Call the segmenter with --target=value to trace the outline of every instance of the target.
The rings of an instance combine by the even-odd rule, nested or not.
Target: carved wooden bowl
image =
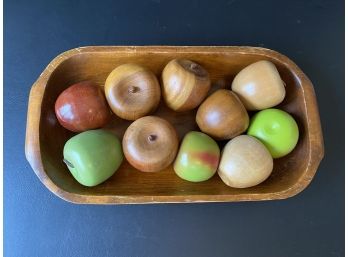
[[[42,73],[31,89],[29,100],[26,137],[26,157],[36,174],[44,185],[56,195],[68,201],[76,203],[111,204],[138,203],[188,202],[221,202],[270,200],[288,198],[302,191],[310,182],[315,174],[324,153],[323,141],[319,115],[313,86],[305,74],[288,58],[272,50],[252,47],[182,47],[160,46],[120,47],[83,47],[64,52],[53,60]],[[54,112],[54,104],[59,94],[71,84],[84,80],[91,80],[103,85],[108,74],[118,65],[130,62],[144,65],[150,69],[159,77],[164,66],[173,58],[186,58],[197,62],[207,69],[213,82],[213,91],[219,88],[230,88],[233,78],[243,67],[260,60],[270,60],[276,65],[286,85],[286,98],[278,107],[292,114],[299,124],[300,138],[295,150],[285,157],[275,160],[273,174],[260,185],[245,189],[230,188],[223,183],[217,174],[207,182],[193,183],[182,180],[174,172],[172,166],[158,173],[144,173],[137,170],[124,161],[120,168],[110,179],[95,187],[85,187],[76,182],[63,162],[63,145],[73,134],[59,125]],[[154,114],[164,118],[174,125],[181,139],[187,131],[198,130],[195,120],[196,110],[180,113],[169,110],[163,102]],[[105,128],[114,132],[121,139],[130,122],[114,116]],[[221,147],[227,142],[220,142]]]

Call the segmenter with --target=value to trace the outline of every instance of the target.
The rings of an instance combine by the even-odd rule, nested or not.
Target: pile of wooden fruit
[[[115,173],[125,157],[130,164],[138,170],[146,172],[159,172],[173,163],[174,172],[182,179],[193,182],[201,182],[209,179],[217,172],[225,184],[231,187],[244,188],[258,185],[269,177],[273,168],[273,159],[283,157],[292,151],[298,142],[299,132],[297,124],[291,115],[279,109],[273,108],[284,100],[286,93],[285,85],[275,65],[267,60],[258,61],[242,69],[234,78],[230,89],[220,89],[209,95],[211,84],[210,74],[200,64],[186,59],[176,59],[169,62],[162,71],[161,86],[154,74],[148,68],[135,64],[124,64],[117,67],[110,73],[105,82],[104,89],[91,81],[84,81],[70,86],[60,94],[55,103],[55,111],[58,121],[64,128],[79,133],[67,141],[64,147],[64,161],[76,180],[84,186],[95,186],[105,181]],[[155,111],[162,97],[168,108],[181,113],[197,108],[196,123],[201,131],[192,131],[186,134],[180,143],[176,130],[172,124],[163,118],[148,115]],[[112,132],[102,129],[110,120],[112,113],[123,119],[134,121],[127,129],[121,142]],[[221,152],[216,140],[229,140]],[[256,112],[250,120],[248,111]]]

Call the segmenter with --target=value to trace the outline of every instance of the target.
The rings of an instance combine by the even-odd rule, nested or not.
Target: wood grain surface
[[[286,83],[282,81],[281,77],[275,65],[271,62],[263,60],[251,64],[238,73],[234,79],[231,86],[232,90],[237,94],[243,103],[246,109],[251,111],[256,110],[261,110],[275,106],[282,102],[286,94],[286,90],[285,87]],[[257,90],[258,88],[262,88],[262,90]]]
[[[152,72],[144,67],[134,64],[127,63],[119,66],[110,73],[105,82],[105,96],[112,110],[117,116],[127,120],[135,120],[148,114],[149,114],[155,110],[160,102],[161,94],[160,86],[156,77]]]
[[[155,116],[145,116],[133,122],[127,129],[123,137],[123,151],[126,158],[131,165],[140,171],[149,172],[159,172],[168,167],[175,159],[177,152],[179,143],[177,134],[174,127],[166,120]]]
[[[249,123],[249,117],[247,112],[244,106],[239,99],[237,95],[230,90],[224,89],[220,89],[215,92],[206,99],[199,107],[197,111],[196,117],[196,121],[201,131],[209,135],[218,140],[226,139],[230,139],[241,134],[241,133],[245,132],[248,127]]]
[[[199,105],[207,95],[211,87],[211,83],[209,73],[199,64],[187,59],[173,59],[164,68],[162,74],[162,86],[163,98],[167,105],[172,109],[179,112],[191,110],[199,106]]]

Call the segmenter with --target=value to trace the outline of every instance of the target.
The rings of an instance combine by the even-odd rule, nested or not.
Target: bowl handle
[[[40,148],[39,137],[39,130],[41,115],[41,108],[42,100],[46,83],[45,84],[45,79],[41,75],[38,80],[34,83],[30,91],[28,106],[27,121],[26,133],[25,146],[25,152],[26,158],[37,175],[40,176],[40,171],[42,168]]]

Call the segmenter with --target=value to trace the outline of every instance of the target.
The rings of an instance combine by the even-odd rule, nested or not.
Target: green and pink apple
[[[260,140],[267,148],[270,152],[273,158],[279,158],[284,156],[291,152],[295,147],[298,141],[299,135],[299,131],[298,126],[296,122],[292,116],[284,111],[278,109],[269,109],[263,110],[254,115],[251,120],[250,125],[247,132],[248,135],[253,136]]]
[[[192,131],[186,134],[182,142],[176,159],[174,165],[174,169],[177,175],[181,178],[188,181],[195,182],[199,182],[207,180],[211,178],[216,172],[219,162],[220,155],[220,151],[219,147],[215,141],[210,137],[204,133],[195,131]]]
[[[64,147],[64,161],[74,178],[81,184],[85,186],[94,186],[103,182],[113,175],[123,161],[123,154],[121,144],[118,138],[110,132],[100,129],[98,130],[92,130],[81,133],[73,137],[67,141]]]

